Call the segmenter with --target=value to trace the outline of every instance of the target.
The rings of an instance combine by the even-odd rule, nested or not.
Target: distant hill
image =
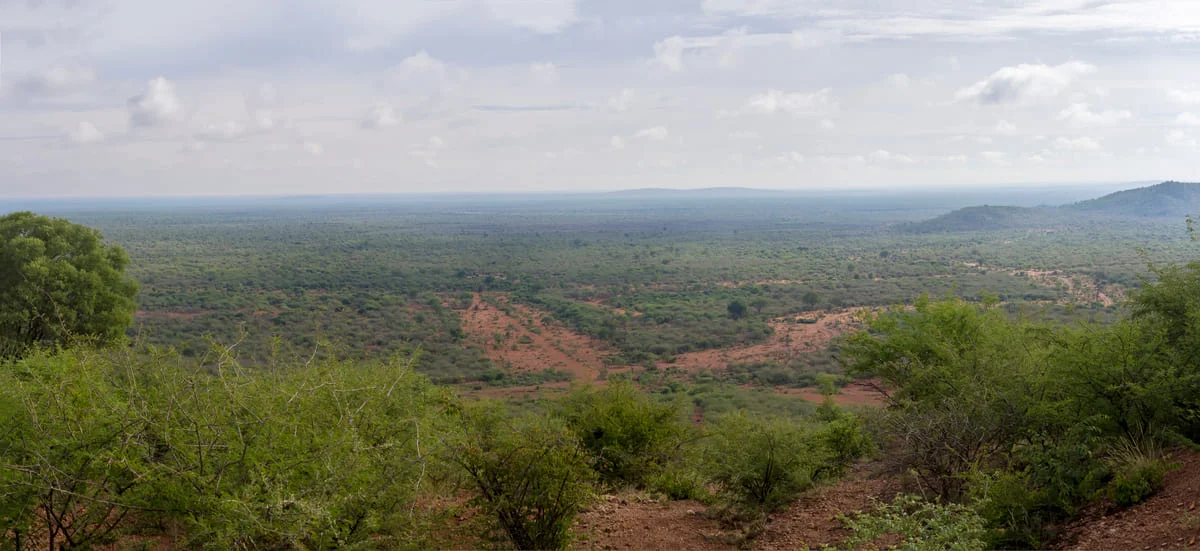
[[[962,208],[928,220],[900,225],[899,230],[914,233],[932,233],[982,231],[1052,226],[1082,221],[1122,218],[1162,218],[1180,221],[1187,215],[1200,213],[1200,183],[1188,183],[1169,181],[1154,185],[1112,193],[1098,198],[1057,207],[978,206]]]
[[[1080,202],[1063,207],[1068,210],[1138,217],[1170,217],[1179,218],[1200,212],[1200,183],[1190,183],[1170,181],[1151,186],[1116,192],[1099,198]]]

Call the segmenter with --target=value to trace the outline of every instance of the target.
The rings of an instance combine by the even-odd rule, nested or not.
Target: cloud
[[[1000,151],[984,151],[979,154],[986,160],[993,163],[1007,163],[1007,153]]]
[[[1026,103],[1056,97],[1064,91],[1079,77],[1095,70],[1093,65],[1077,61],[1072,61],[1054,66],[1039,64],[1024,64],[1001,68],[985,79],[959,90],[956,95],[956,100],[988,105]]]
[[[1166,92],[1169,98],[1178,103],[1187,105],[1200,104],[1200,91],[1177,89],[1168,89]]]
[[[1090,106],[1085,103],[1073,103],[1059,113],[1058,120],[1066,121],[1071,123],[1085,125],[1111,125],[1132,118],[1132,112],[1125,110],[1107,110],[1100,112],[1092,111]]]
[[[323,146],[319,143],[311,141],[305,141],[303,144],[303,149],[311,155],[316,156],[320,156],[324,155],[324,150]]]
[[[676,35],[654,44],[655,61],[672,72],[679,72],[683,70],[683,54],[686,46],[684,39],[680,36]]]
[[[241,124],[234,121],[229,121],[219,125],[210,125],[195,133],[194,137],[197,141],[208,142],[225,142],[234,141],[246,135],[247,131],[246,127]]]
[[[901,73],[896,73],[887,77],[885,81],[887,85],[899,89],[906,89],[911,83],[911,79],[907,74]]]
[[[66,66],[57,66],[46,70],[29,74],[13,83],[13,90],[19,98],[34,100],[63,95],[80,91],[84,89],[95,81],[95,73],[91,68]]]
[[[839,101],[832,97],[829,87],[812,93],[787,93],[773,89],[750,98],[745,105],[745,110],[750,113],[767,114],[785,113],[797,117],[817,117],[826,115],[837,110]]]
[[[1053,144],[1054,148],[1061,151],[1076,152],[1098,151],[1103,147],[1094,138],[1086,137],[1069,138],[1061,137],[1054,140]]]
[[[612,97],[608,101],[609,106],[613,111],[623,112],[628,110],[635,99],[636,95],[634,90],[626,88],[621,90],[618,94]]]
[[[1200,116],[1197,115],[1190,112],[1181,112],[1175,119],[1176,124],[1179,124],[1189,126],[1200,126]]]
[[[384,103],[379,103],[372,107],[366,114],[360,122],[360,127],[368,129],[381,129],[396,126],[399,122],[399,118],[395,110],[390,104]]]
[[[530,67],[530,73],[534,80],[543,84],[552,84],[558,81],[558,73],[555,64],[547,62],[533,63]]]
[[[273,85],[267,83],[260,86],[258,90],[247,97],[246,106],[255,127],[261,131],[268,131],[274,129],[278,123],[273,109],[278,101],[276,91]]]
[[[497,20],[541,34],[552,34],[560,32],[578,20],[578,11],[577,0],[485,0],[485,4]]]
[[[868,159],[873,162],[882,163],[912,164],[916,161],[910,156],[901,154],[893,153],[886,150],[877,150],[869,155]]]
[[[426,94],[439,92],[448,86],[456,75],[451,70],[447,64],[440,60],[433,57],[424,50],[420,51],[404,59],[387,72],[387,83],[397,91],[404,93],[413,93]]]
[[[79,144],[88,144],[97,143],[103,141],[104,136],[91,122],[83,121],[77,125],[77,127],[68,133],[68,139],[72,142]]]
[[[127,102],[127,107],[130,117],[130,124],[134,127],[151,127],[160,126],[175,121],[180,115],[182,108],[179,100],[175,93],[173,84],[164,78],[160,77],[149,81],[145,90],[140,94],[131,98]]]
[[[610,142],[611,148],[617,150],[623,150],[626,145],[624,139],[619,136],[612,136]]]
[[[1011,135],[1017,132],[1017,127],[1013,124],[1005,120],[1000,120],[995,125],[994,129],[997,134],[1007,135]]]
[[[1197,148],[1200,144],[1193,134],[1179,130],[1174,130],[1167,134],[1165,140],[1167,144],[1173,147],[1188,148]]]
[[[666,127],[660,126],[642,129],[635,134],[636,138],[644,139],[652,141],[664,141],[669,137],[669,133]]]

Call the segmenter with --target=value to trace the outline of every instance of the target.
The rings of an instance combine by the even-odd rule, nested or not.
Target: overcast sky
[[[454,191],[600,190],[645,187],[867,188],[1200,178],[1200,0],[0,0],[0,196],[37,196]]]

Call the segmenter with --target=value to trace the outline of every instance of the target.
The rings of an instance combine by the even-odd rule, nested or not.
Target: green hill
[[[1179,218],[1200,212],[1200,183],[1190,183],[1170,181],[1151,186],[1117,192],[1099,198],[1068,205],[1065,209],[1080,212],[1102,213],[1123,216],[1146,217],[1166,217]]]
[[[1058,207],[974,206],[959,209],[925,221],[903,224],[897,227],[902,231],[913,233],[935,233],[985,231],[1053,226],[1057,226],[1074,222],[1136,218],[1148,219],[1159,218],[1178,221],[1189,215],[1200,213],[1200,184],[1169,181],[1150,186],[1116,192],[1097,198]]]

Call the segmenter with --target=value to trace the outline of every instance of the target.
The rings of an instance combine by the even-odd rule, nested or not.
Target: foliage
[[[20,356],[32,347],[65,345],[74,339],[91,340],[103,345],[118,340],[132,323],[138,286],[123,274],[130,259],[120,246],[104,244],[98,231],[62,219],[39,216],[29,212],[19,212],[0,217],[0,357]]]
[[[658,403],[624,379],[615,379],[602,389],[579,388],[558,402],[557,415],[563,419],[585,449],[591,454],[593,467],[602,478],[610,484],[620,483],[643,484],[647,477],[661,470],[680,455],[680,448],[688,434],[687,428],[682,422],[679,403]]]
[[[817,432],[812,428],[801,424],[778,419],[748,416],[740,411],[722,416],[714,425],[704,450],[703,464],[708,478],[718,486],[718,495],[731,504],[743,509],[770,511],[788,502],[795,496],[811,487],[818,479],[822,468],[828,459],[828,452],[822,447]]]
[[[873,512],[843,519],[853,534],[842,542],[840,547],[850,550],[896,549],[902,551],[981,551],[986,548],[984,524],[983,520],[966,506],[925,501],[916,495],[901,495],[889,504],[879,504]],[[893,546],[881,547],[879,541],[889,535],[901,536],[901,541]]]
[[[588,465],[588,455],[564,424],[554,419],[528,416],[513,418],[502,408],[486,405],[465,408],[462,412],[462,434],[450,444],[450,460],[466,473],[479,493],[478,500],[498,527],[517,549],[565,549],[571,541],[570,530],[575,517],[592,496],[593,472]]]
[[[208,364],[212,373],[186,366],[175,356],[156,353],[71,351],[55,355],[36,353],[0,372],[0,403],[21,405],[7,421],[0,445],[0,459],[11,474],[0,478],[0,495],[7,496],[5,515],[19,517],[19,526],[37,523],[71,548],[101,543],[118,534],[128,519],[147,516],[182,525],[195,545],[217,548],[333,549],[354,545],[393,547],[413,538],[403,531],[416,495],[430,472],[432,409],[443,397],[405,363],[381,365],[322,362],[251,373],[242,370],[224,348]]]

